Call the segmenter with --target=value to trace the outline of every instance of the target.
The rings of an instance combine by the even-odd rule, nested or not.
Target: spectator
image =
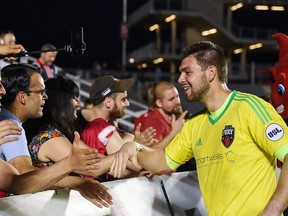
[[[16,38],[14,32],[13,32],[9,30],[5,31],[4,30],[1,34],[0,38],[2,39],[0,44],[7,45],[13,45],[13,47],[16,43]],[[3,58],[5,59],[0,59],[0,70],[4,67],[11,64],[17,64],[18,62],[16,60],[12,61],[9,60],[9,58]]]
[[[79,95],[79,89],[76,83],[74,83],[71,79],[60,76],[58,77],[49,79],[45,81],[45,85],[47,92],[48,100],[46,100],[43,109],[43,116],[40,118],[27,120],[23,124],[23,128],[25,129],[28,142],[29,151],[32,158],[33,165],[40,168],[48,167],[68,156],[71,150],[73,138],[74,140],[75,121],[77,117],[76,110],[80,107],[80,103],[78,99]],[[103,174],[108,172],[111,166],[114,156],[110,156],[108,157],[102,157],[100,162],[96,163],[99,167],[98,169],[90,170],[89,173],[81,171],[76,173],[80,174],[92,176],[96,178]],[[82,141],[81,144],[82,148],[88,148]]]
[[[0,159],[0,190],[10,193],[16,194],[31,193],[42,191],[51,187],[57,182],[61,182],[62,180],[67,175],[71,172],[78,170],[87,170],[93,168],[93,165],[87,165],[87,163],[92,164],[91,158],[93,151],[88,151],[85,149],[79,148],[79,134],[76,134],[77,136],[73,145],[72,150],[68,157],[59,162],[55,165],[44,170],[37,170],[25,173],[20,175],[18,171],[11,165],[2,159]],[[80,193],[96,205],[100,207],[104,206],[108,207],[111,202],[112,197],[107,193],[106,188],[99,184],[80,181],[78,187]],[[1,145],[7,142],[15,141],[19,140],[19,137],[9,136],[6,135],[21,135],[21,127],[18,126],[17,122],[6,120],[0,121],[0,143]],[[25,50],[22,45],[18,44],[19,45],[0,45],[0,58],[13,54],[16,54]],[[1,82],[0,83],[0,97],[2,98],[6,91]],[[87,192],[87,187],[92,187],[95,189],[95,193],[89,194]],[[11,60],[15,60],[18,58],[8,58]],[[99,193],[102,200],[99,199]],[[82,161],[84,163],[78,163]]]
[[[41,51],[45,51],[52,50],[54,51],[45,52],[41,53],[39,58],[34,62],[32,64],[36,66],[41,68],[41,74],[44,80],[44,81],[50,78],[56,77],[56,76],[60,74],[58,68],[55,64],[55,62],[58,52],[53,50],[56,50],[56,47],[52,44],[46,43],[48,44],[44,44],[41,48]]]
[[[15,45],[16,43],[16,37],[13,31],[9,30],[5,31],[4,30],[1,34],[1,38],[3,39],[5,45]]]
[[[183,88],[186,95],[186,99],[190,102],[199,101],[207,107],[186,121],[181,131],[165,149],[156,150],[131,142],[124,145],[118,152],[111,170],[117,170],[115,177],[125,166],[126,160],[137,161],[143,167],[156,173],[170,173],[191,158],[195,157],[200,188],[208,211],[208,215],[259,215],[264,216],[281,215],[288,205],[288,183],[287,179],[288,173],[288,129],[284,121],[270,103],[254,95],[237,91],[230,91],[227,86],[228,75],[227,64],[223,51],[210,41],[200,41],[183,50],[181,63],[179,67],[180,75],[178,81]],[[284,163],[278,183],[276,175],[276,158]]]
[[[123,132],[115,125],[109,122],[109,121],[113,122],[115,119],[123,117],[125,114],[125,109],[129,106],[129,102],[127,98],[127,91],[130,87],[132,83],[132,79],[127,79],[121,80],[117,79],[112,76],[104,76],[95,80],[92,85],[90,89],[90,100],[93,101],[93,107],[91,111],[93,114],[92,120],[90,121],[81,133],[81,139],[89,146],[98,150],[102,154],[107,155],[111,155],[117,152],[121,147],[124,142],[125,142],[121,136]],[[139,174],[140,169],[136,169],[130,164],[128,168],[127,172],[124,177],[130,177],[135,176]],[[113,180],[106,175],[102,177],[102,181],[109,180]],[[148,130],[148,134],[149,139],[152,139],[154,131],[151,131],[151,135]],[[133,140],[133,136],[130,140]]]
[[[134,129],[141,123],[141,127],[140,131],[144,130],[149,127],[153,127],[156,131],[155,140],[154,144],[150,146],[165,148],[168,143],[175,137],[182,128],[182,117],[177,122],[175,118],[179,118],[183,112],[179,95],[177,88],[171,83],[166,81],[160,81],[153,84],[148,90],[147,96],[149,109],[146,113],[143,114],[135,120]],[[186,163],[180,166],[176,171],[183,171],[194,170],[196,169],[195,160],[191,159]],[[165,136],[168,141],[159,143]],[[186,116],[187,111],[184,115]]]
[[[147,95],[149,110],[136,119],[134,125],[134,131],[140,122],[141,123],[141,127],[140,131],[142,131],[149,127],[153,127],[156,131],[156,134],[154,138],[158,141],[162,140],[171,131],[171,127],[172,119],[174,119],[182,114],[182,110],[181,103],[178,91],[176,87],[172,83],[164,81],[159,82],[155,83],[148,89],[148,93]]]
[[[39,181],[37,190],[55,187],[77,189],[84,197],[92,202],[99,207],[106,206],[108,207],[111,202],[111,196],[106,192],[107,188],[103,186],[96,181],[89,180],[78,177],[70,176],[65,176],[73,171],[88,170],[86,171],[97,168],[96,162],[99,160],[99,155],[94,151],[90,149],[83,149],[79,147],[79,136],[76,132],[73,147],[72,154],[54,167],[50,169],[44,169],[40,171],[32,165],[31,159],[29,154],[24,129],[18,138],[18,140],[7,143],[0,146],[1,154],[1,158],[9,162],[17,171],[20,174],[31,175],[26,173],[35,173],[38,177],[37,181]],[[42,116],[42,111],[44,103],[47,98],[44,82],[37,68],[26,64],[20,64],[16,65],[9,65],[2,69],[2,83],[4,88],[6,88],[7,94],[2,97],[2,102],[3,108],[0,113],[0,120],[10,119],[16,122],[22,129],[21,125],[24,121],[30,118],[38,118]],[[74,155],[74,151],[78,156],[78,158],[70,158]],[[37,179],[31,178],[34,182]],[[59,169],[64,168],[63,171]],[[54,170],[55,173],[51,174]]]

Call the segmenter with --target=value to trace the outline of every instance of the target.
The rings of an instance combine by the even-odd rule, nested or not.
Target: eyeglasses
[[[28,90],[24,92],[28,94],[31,93],[41,94],[41,96],[44,96],[46,94],[47,90],[46,89],[43,89],[39,90]]]

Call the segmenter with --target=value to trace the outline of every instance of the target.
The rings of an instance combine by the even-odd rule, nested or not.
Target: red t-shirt
[[[83,141],[85,143],[92,148],[93,148],[97,149],[99,153],[107,155],[106,148],[106,146],[109,140],[115,131],[119,132],[120,134],[120,130],[110,123],[101,118],[98,118],[88,123],[81,133],[81,138]],[[114,180],[115,179],[111,176],[107,174],[103,174],[96,179],[101,182]]]
[[[115,131],[119,132],[118,128],[117,128],[108,122],[101,118],[98,118],[88,123],[86,127],[82,130],[81,135],[81,139],[89,146],[96,149],[102,154],[106,154],[106,146],[109,140]]]
[[[164,117],[158,110],[157,108],[152,108],[147,111],[147,112],[143,114],[135,120],[134,125],[134,131],[139,123],[141,123],[141,127],[140,131],[142,132],[143,131],[149,127],[153,127],[156,131],[156,135],[154,138],[160,141],[161,140],[171,131],[171,126]]]

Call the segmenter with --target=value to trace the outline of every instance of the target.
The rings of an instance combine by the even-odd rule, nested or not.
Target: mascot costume
[[[279,113],[286,123],[287,126],[288,124],[288,36],[284,34],[280,33],[272,34],[272,38],[274,38],[278,40],[279,48],[279,52],[278,65],[277,63],[275,67],[270,68],[270,72],[272,76],[271,85],[270,83],[271,91],[271,95],[270,97],[271,103],[278,113]],[[277,161],[277,167],[278,172],[280,171],[282,164],[278,159]],[[288,208],[283,212],[284,216],[288,216]]]
[[[288,126],[288,36],[284,34],[280,33],[272,34],[272,38],[274,38],[278,40],[279,46],[279,55],[278,64],[274,67],[270,68],[270,72],[272,76],[272,81],[270,85],[271,89],[271,98],[270,96],[271,103],[284,120]]]

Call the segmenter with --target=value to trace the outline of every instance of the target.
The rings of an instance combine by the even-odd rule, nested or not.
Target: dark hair
[[[219,78],[222,83],[227,83],[228,79],[228,72],[226,59],[223,51],[221,48],[209,41],[200,41],[183,49],[182,53],[181,54],[181,58],[182,60],[190,55],[193,55],[196,59],[198,63],[201,67],[202,71],[206,70],[208,66],[213,65],[217,68]]]
[[[30,142],[43,126],[52,126],[60,131],[68,138],[70,142],[73,142],[74,137],[75,125],[74,109],[73,109],[71,100],[74,98],[79,96],[79,89],[76,83],[70,79],[60,75],[55,78],[51,78],[45,81],[46,95],[47,93],[48,99],[45,103],[43,110],[43,116],[38,119],[30,119],[24,122],[22,126],[26,129],[26,134],[28,142]]]
[[[74,138],[75,122],[74,109],[71,100],[76,97],[79,97],[79,88],[75,82],[68,78],[61,76],[57,76],[59,77],[49,79],[45,81],[45,85],[47,90],[48,99],[44,106],[43,112],[42,123],[47,124],[53,126],[63,133],[68,139],[72,142]]]
[[[43,45],[42,44],[41,51],[53,50],[56,50],[56,46],[52,44],[48,43],[47,43]]]
[[[10,64],[12,65],[5,66],[1,71],[1,75],[2,79],[1,82],[3,86],[6,90],[6,94],[2,97],[1,104],[2,102],[3,107],[7,107],[13,103],[17,95],[20,91],[27,91],[29,87],[30,83],[30,77],[35,73],[40,73],[40,70],[36,67],[32,65],[28,64]]]

